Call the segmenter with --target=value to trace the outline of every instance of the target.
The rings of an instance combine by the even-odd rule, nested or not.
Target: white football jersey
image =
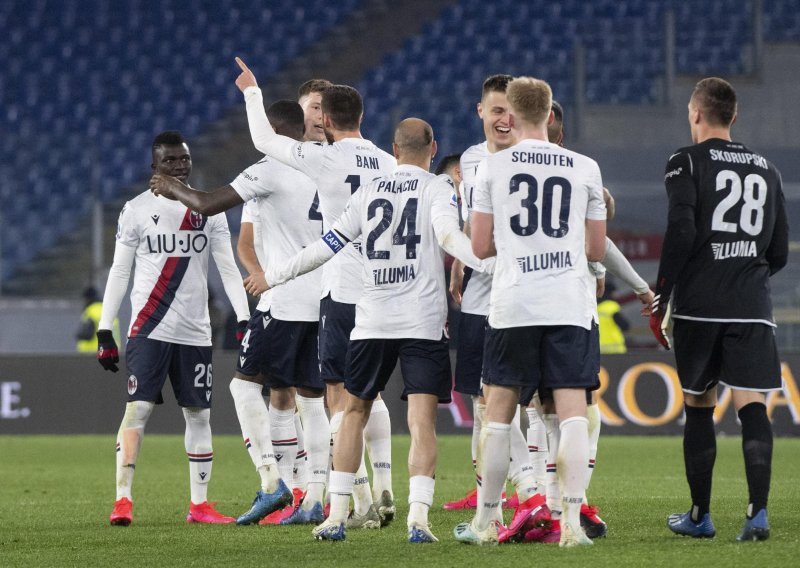
[[[491,274],[472,271],[462,297],[461,309],[462,313],[484,316],[488,316],[490,300],[492,278]],[[479,164],[490,154],[486,141],[482,143],[474,145],[463,152],[460,162],[463,182],[462,205],[466,210],[466,219],[468,220],[473,208],[476,172]]]
[[[498,254],[492,286],[489,322],[494,329],[535,325],[572,325],[590,329],[596,307],[594,279],[589,276],[585,250],[585,220],[605,220],[606,214],[600,170],[596,162],[588,157],[544,141],[526,139],[512,147],[489,156],[478,167],[473,207],[475,211],[493,214],[495,244]]]
[[[253,231],[260,235],[263,253],[262,268],[274,263],[282,263],[319,238],[322,231],[322,224],[316,208],[317,187],[308,176],[273,159],[264,157],[261,161],[247,168],[230,184],[248,205],[255,198],[256,212],[250,214],[254,222],[258,221],[259,231]],[[257,309],[264,312],[269,310],[272,316],[280,320],[291,321],[317,321],[319,314],[319,293],[321,285],[322,270],[315,270],[296,279],[286,285],[269,291],[261,296]]]
[[[442,338],[447,315],[446,291],[444,272],[444,252],[439,246],[433,227],[433,221],[441,216],[452,216],[457,224],[457,200],[452,181],[447,175],[436,176],[416,166],[401,165],[391,174],[366,184],[352,196],[343,214],[333,225],[333,229],[345,238],[351,240],[361,237],[363,244],[363,293],[356,307],[356,325],[350,336],[352,340],[379,338],[412,338],[438,340]]]
[[[376,178],[391,173],[397,166],[395,158],[380,149],[368,140],[357,138],[349,138],[330,144],[323,144],[316,142],[296,142],[287,157],[287,164],[309,176],[318,185],[319,211],[326,231],[342,213],[351,195],[362,185]],[[321,297],[329,295],[337,302],[355,304],[362,293],[361,274],[362,268],[360,240],[350,244],[323,267],[323,281]]]
[[[144,337],[167,342],[199,346],[211,346],[211,329],[209,320],[207,279],[209,254],[225,247],[231,250],[231,240],[225,214],[208,217],[192,211],[177,201],[157,197],[148,190],[126,203],[120,214],[116,238],[121,243],[135,249],[135,271],[131,296],[132,314],[128,337]]]

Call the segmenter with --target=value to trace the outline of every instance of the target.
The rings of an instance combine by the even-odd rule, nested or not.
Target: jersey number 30
[[[736,172],[729,170],[721,170],[716,177],[716,191],[729,189],[730,193],[722,199],[715,209],[712,216],[712,230],[733,233],[737,232],[737,223],[724,220],[726,213],[743,199],[738,226],[746,233],[752,236],[759,235],[763,227],[764,215],[764,207],[767,197],[767,184],[762,176],[752,173],[747,175],[743,181]]]
[[[571,185],[568,179],[556,176],[547,178],[542,185],[541,217],[536,204],[538,198],[539,188],[537,180],[531,174],[521,173],[513,176],[510,181],[509,193],[513,194],[525,188],[527,194],[521,201],[521,205],[527,212],[527,224],[521,225],[521,214],[513,215],[510,219],[510,225],[513,232],[520,236],[528,236],[534,234],[538,229],[540,224],[545,235],[554,238],[562,238],[567,235],[569,229],[568,224],[570,208]],[[559,201],[557,227],[553,222],[553,208],[557,187],[559,191]]]

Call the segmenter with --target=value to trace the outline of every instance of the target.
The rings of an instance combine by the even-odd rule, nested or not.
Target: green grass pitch
[[[800,466],[800,439],[776,439],[770,511],[772,538],[765,543],[734,543],[743,520],[747,492],[738,438],[720,438],[711,511],[719,533],[712,541],[673,536],[664,525],[667,514],[688,509],[688,490],[684,479],[680,438],[648,437],[601,437],[597,468],[589,495],[609,525],[609,535],[591,547],[561,551],[556,545],[526,544],[479,548],[456,543],[451,533],[455,524],[472,516],[470,512],[444,512],[441,503],[459,497],[472,486],[468,436],[441,437],[435,502],[429,515],[440,544],[411,545],[406,542],[407,484],[406,461],[408,437],[394,438],[394,487],[398,508],[397,521],[381,531],[350,531],[344,543],[315,542],[310,535],[310,527],[250,527],[187,525],[184,521],[188,506],[188,467],[181,436],[146,436],[137,469],[134,488],[134,524],[127,528],[109,526],[108,518],[114,499],[114,436],[0,436],[0,566],[258,566],[282,568],[286,566],[360,566],[379,568],[410,565],[443,567],[492,566],[703,566],[791,566],[798,562],[800,493],[796,479]],[[221,512],[234,516],[246,511],[257,487],[257,477],[239,437],[219,436],[215,438],[215,463],[209,492]]]

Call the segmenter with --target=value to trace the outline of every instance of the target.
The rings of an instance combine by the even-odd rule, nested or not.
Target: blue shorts
[[[461,312],[458,329],[458,348],[456,356],[455,379],[455,391],[466,395],[477,396],[481,395],[481,377],[483,361],[485,334],[485,329],[487,325],[487,320],[486,316],[465,313]]]
[[[340,303],[335,301],[328,295],[320,301],[319,340],[318,346],[319,354],[319,372],[321,380],[327,383],[339,383],[344,381],[345,376],[347,353],[350,340],[350,335],[355,325],[355,304]]]
[[[163,402],[161,391],[168,375],[177,401],[181,407],[210,408],[212,403],[212,346],[193,346],[166,342],[143,337],[133,337],[128,340],[126,347],[126,365],[128,372],[128,401]]]
[[[530,326],[500,329],[487,327],[484,354],[483,383],[493,385],[520,387],[531,396],[535,390],[547,388],[554,389],[573,388],[596,389],[599,385],[599,337],[594,323],[591,331],[577,326]]]
[[[345,390],[363,400],[374,400],[385,387],[399,359],[404,385],[402,399],[406,400],[409,394],[432,394],[437,396],[440,403],[449,403],[451,399],[452,380],[448,340],[443,338],[439,341],[419,339],[369,339],[352,341],[348,352]]]
[[[263,312],[256,310],[248,323],[247,330],[240,346],[236,370],[245,376],[263,376],[265,386],[276,388],[301,387],[319,390],[324,389],[324,385],[320,379],[317,355],[317,322],[303,322],[279,320],[271,317],[269,312]]]

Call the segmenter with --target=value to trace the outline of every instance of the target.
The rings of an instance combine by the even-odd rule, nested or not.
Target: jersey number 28
[[[716,191],[729,189],[730,193],[722,199],[715,209],[712,216],[712,230],[726,232],[737,232],[737,223],[724,220],[726,213],[743,199],[738,226],[746,233],[752,236],[759,235],[763,227],[764,215],[764,207],[767,197],[767,184],[762,176],[752,173],[747,175],[743,181],[736,172],[729,170],[721,170],[716,177]]]

